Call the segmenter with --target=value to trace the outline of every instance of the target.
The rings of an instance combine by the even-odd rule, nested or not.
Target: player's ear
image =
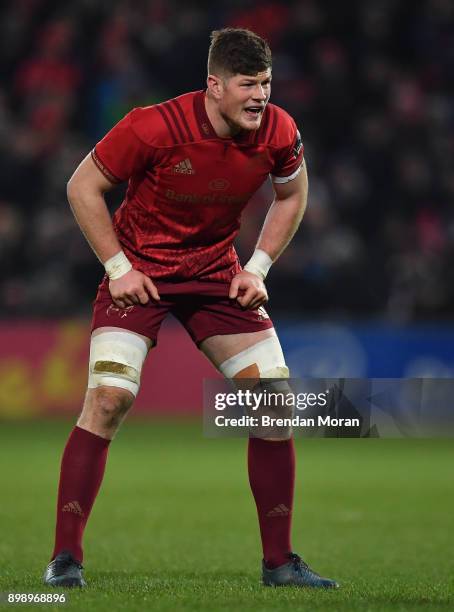
[[[213,97],[218,100],[222,97],[223,91],[223,83],[221,78],[215,75],[209,74],[207,78],[207,84],[208,90]]]

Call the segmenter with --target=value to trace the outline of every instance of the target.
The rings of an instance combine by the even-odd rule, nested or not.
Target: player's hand
[[[230,299],[237,299],[238,303],[244,308],[252,310],[256,309],[268,301],[268,295],[264,283],[261,278],[254,274],[243,270],[243,271],[235,275],[230,285],[229,296]]]
[[[123,309],[136,304],[141,304],[145,305],[149,302],[150,296],[158,301],[160,297],[156,287],[149,277],[137,270],[132,269],[118,279],[109,281],[109,288],[114,304]]]

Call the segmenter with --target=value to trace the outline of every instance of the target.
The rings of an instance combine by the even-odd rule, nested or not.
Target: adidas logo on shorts
[[[268,314],[263,306],[261,306],[257,309],[257,313],[259,320],[262,320],[269,319],[269,315]]]

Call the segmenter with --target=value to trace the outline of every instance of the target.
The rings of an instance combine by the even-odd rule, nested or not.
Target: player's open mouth
[[[248,117],[256,119],[256,118],[260,116],[264,109],[264,107],[258,106],[257,106],[246,107],[245,112]]]

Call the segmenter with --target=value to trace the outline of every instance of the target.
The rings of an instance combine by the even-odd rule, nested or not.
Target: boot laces
[[[79,563],[69,554],[58,556],[54,559],[54,567],[59,573],[65,570],[72,565],[76,565],[79,569],[83,569],[83,566]]]
[[[302,575],[303,571],[312,571],[306,562],[303,561],[300,556],[295,553],[290,553],[289,556],[290,559],[293,564],[294,569],[301,575]]]

